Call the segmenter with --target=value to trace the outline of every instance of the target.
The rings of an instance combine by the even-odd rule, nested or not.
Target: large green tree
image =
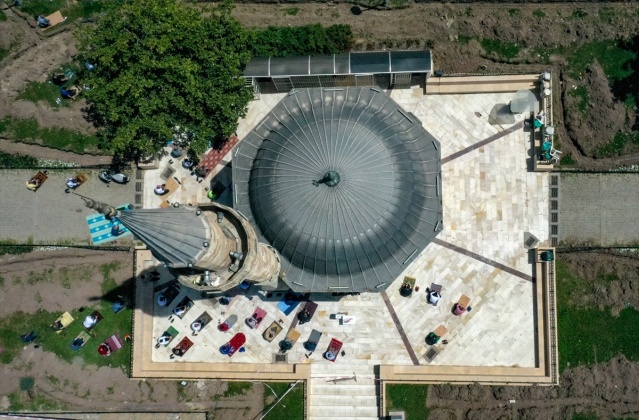
[[[231,16],[232,4],[226,1],[214,8],[204,10],[173,0],[125,0],[117,2],[93,25],[78,32],[80,55],[83,62],[90,62],[96,67],[82,75],[82,82],[91,88],[83,93],[90,105],[89,112],[98,125],[106,148],[121,156],[137,157],[158,152],[174,134],[174,127],[179,126],[190,134],[189,146],[196,154],[205,151],[211,142],[231,135],[236,130],[238,118],[244,116],[252,94],[241,77],[241,71],[250,58],[247,31]]]

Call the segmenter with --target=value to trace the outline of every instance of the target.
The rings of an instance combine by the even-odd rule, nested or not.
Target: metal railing
[[[549,364],[551,380],[554,384],[558,384],[558,355],[557,342],[556,305],[555,282],[555,265],[553,261],[547,263],[548,267],[547,289],[548,309],[549,354],[550,360]]]

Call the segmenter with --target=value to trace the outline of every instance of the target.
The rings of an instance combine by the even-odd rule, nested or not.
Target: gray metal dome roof
[[[376,88],[345,88],[341,89],[308,89],[291,92],[272,111],[239,145],[234,157],[233,166],[237,210],[246,215],[264,239],[280,252],[286,280],[293,289],[299,291],[380,291],[390,284],[437,234],[441,225],[441,201],[439,191],[440,160],[439,143],[423,129],[419,121]]]

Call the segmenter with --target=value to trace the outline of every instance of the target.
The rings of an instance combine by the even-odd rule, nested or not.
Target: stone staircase
[[[329,366],[325,364],[318,364],[311,367],[310,394],[308,409],[308,420],[378,420],[378,403],[379,387],[372,367],[364,366],[350,367],[338,366]]]

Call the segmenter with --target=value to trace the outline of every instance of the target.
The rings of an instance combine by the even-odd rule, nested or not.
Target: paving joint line
[[[442,159],[441,160],[441,165],[445,164],[451,161],[472,151],[484,146],[505,136],[523,127],[524,122],[522,121],[505,130],[497,133],[485,139],[473,144]]]
[[[468,256],[486,264],[490,265],[501,270],[518,277],[524,280],[534,283],[535,279],[531,276],[520,271],[514,269],[498,262],[473,252],[450,243],[437,238],[432,241],[439,245],[464,255]]]
[[[391,302],[390,301],[386,292],[382,291],[380,294],[389,312],[399,334],[413,363],[415,365],[420,365],[419,361],[415,353],[405,332]]]

